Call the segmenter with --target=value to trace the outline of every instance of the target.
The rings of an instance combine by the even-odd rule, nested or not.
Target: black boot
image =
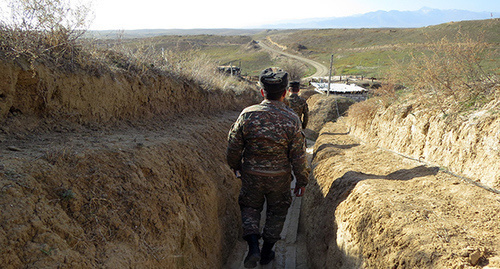
[[[244,237],[244,238],[248,243],[249,248],[248,253],[244,261],[244,264],[245,268],[253,268],[257,266],[257,262],[261,259],[261,256],[259,247],[259,243],[258,238],[259,240],[259,235],[257,234],[252,234]]]
[[[261,253],[261,257],[260,262],[261,265],[265,265],[271,262],[275,257],[275,253],[272,249],[275,243],[275,242],[272,243],[264,241]]]

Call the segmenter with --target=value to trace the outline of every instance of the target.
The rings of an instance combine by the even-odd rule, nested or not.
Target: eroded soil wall
[[[306,234],[309,258],[308,265],[312,268],[470,268],[487,265],[491,268],[500,268],[500,214],[498,210],[500,200],[499,195],[442,172],[438,167],[426,165],[381,149],[374,144],[367,144],[351,135],[348,125],[339,122],[325,124],[314,147],[313,172],[303,200],[301,223]]]
[[[15,62],[9,62],[1,61],[0,66],[0,123],[11,114],[34,115],[40,117],[57,117],[81,123],[97,122],[101,123],[114,122],[121,120],[130,120],[147,119],[158,115],[171,116],[178,114],[193,112],[201,112],[208,113],[228,109],[237,109],[247,103],[249,95],[256,96],[257,93],[252,91],[250,86],[246,89],[222,90],[217,89],[205,90],[196,82],[167,72],[151,70],[147,70],[140,74],[125,71],[107,72],[97,75],[82,71],[66,72],[41,65],[36,65],[33,69],[29,69]]]
[[[481,110],[466,117],[451,119],[440,113],[431,113],[427,110],[411,104],[401,105],[393,105],[385,109],[379,109],[373,118],[362,119],[351,117],[346,118],[346,124],[351,127],[352,133],[363,140],[403,154],[419,160],[445,168],[455,173],[472,179],[482,184],[500,191],[500,105],[499,101],[493,101]]]
[[[237,201],[240,183],[225,163],[225,149],[227,133],[242,107],[256,102],[256,92],[240,89],[233,92],[208,91],[189,81],[166,76],[132,78],[117,74],[98,77],[87,74],[63,74],[40,67],[34,71],[26,71],[15,65],[3,63],[0,68],[0,218],[0,265],[7,268],[220,268],[237,240],[240,228]]]
[[[225,163],[223,147],[231,121],[211,116],[200,118],[191,117],[188,122],[161,122],[170,128],[158,126],[154,129],[125,129],[114,133],[47,134],[37,137],[37,141],[18,144],[19,152],[7,152],[2,147],[0,181],[0,208],[2,217],[0,236],[1,251],[0,260],[3,268],[18,268],[29,266],[40,268],[68,267],[75,268],[191,268],[220,267],[238,236],[239,218],[237,199],[239,184]],[[235,113],[220,116],[231,118]],[[9,144],[20,142],[7,140]]]

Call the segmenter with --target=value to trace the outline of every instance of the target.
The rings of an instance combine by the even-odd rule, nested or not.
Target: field
[[[483,65],[488,72],[500,74],[500,19],[458,22],[420,28],[348,29],[292,30],[264,30],[252,35],[199,35],[189,36],[167,35],[150,38],[144,38],[126,39],[121,41],[133,47],[139,47],[145,44],[153,44],[158,49],[171,50],[177,52],[188,51],[205,54],[211,59],[223,65],[231,63],[235,65],[241,65],[244,74],[255,75],[265,67],[279,65],[280,59],[270,57],[257,48],[253,48],[249,43],[253,40],[263,40],[267,38],[287,48],[285,51],[313,59],[329,67],[330,55],[334,55],[334,66],[336,74],[373,76],[378,77],[383,76],[394,62],[404,63],[409,61],[412,54],[429,53],[429,44],[444,39],[459,43],[462,38],[472,38],[486,43],[488,47]]]

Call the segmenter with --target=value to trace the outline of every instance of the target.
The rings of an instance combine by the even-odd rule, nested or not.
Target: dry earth
[[[1,136],[0,147],[0,239],[2,268],[193,268],[220,267],[232,249],[239,232],[239,212],[236,200],[240,184],[233,176],[224,159],[226,132],[239,112],[227,112],[219,115],[194,115],[175,119],[151,121],[141,125],[113,127],[93,130],[68,124],[74,131],[46,132],[38,134],[28,132]]]
[[[351,127],[354,134],[364,140],[422,161],[442,167],[459,175],[469,178],[476,183],[491,188],[500,194],[500,100],[493,100],[480,109],[464,115],[448,116],[439,111],[433,111],[415,102],[401,103],[395,103],[386,108],[380,106],[371,113],[365,113],[364,116],[346,118],[347,124]],[[357,110],[371,109],[362,106]]]
[[[314,174],[303,204],[302,221],[306,231],[310,268],[500,268],[500,196],[443,172],[437,167],[431,167],[364,143],[350,134],[349,128],[341,123],[328,123],[322,130],[314,148]]]
[[[226,164],[224,155],[227,132],[243,106],[255,103],[257,92],[250,89],[203,89],[196,81],[154,69],[144,70],[139,74],[118,70],[95,74],[80,70],[73,72],[36,65],[33,70],[18,60],[0,62],[0,264],[5,268],[189,268],[220,267],[227,258],[239,234],[239,212],[236,200],[239,189],[239,184]]]
[[[227,132],[244,104],[255,102],[254,95],[244,91],[226,92],[202,90],[195,82],[154,75],[137,79],[116,74],[97,77],[86,75],[70,77],[41,67],[37,73],[30,73],[15,65],[3,64],[0,68],[0,117],[2,121],[0,136],[0,263],[3,268],[222,268],[235,248],[241,247],[239,210],[237,204],[239,182],[227,167],[224,154]],[[295,268],[466,268],[479,267],[500,268],[500,199],[499,195],[442,172],[439,168],[428,166],[364,143],[349,133],[349,128],[341,122],[334,124],[321,119],[332,103],[314,95],[309,106],[320,105],[311,126],[321,131],[314,147],[313,172],[302,206],[297,244],[284,242],[277,246],[276,268],[286,268],[287,261],[295,259]],[[306,251],[300,242],[306,242]]]

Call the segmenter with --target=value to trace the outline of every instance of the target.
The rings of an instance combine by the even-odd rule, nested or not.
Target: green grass
[[[459,32],[477,40],[482,40],[489,44],[490,53],[483,65],[486,71],[499,74],[500,58],[500,20],[469,21],[450,23],[421,28],[395,29],[322,29],[287,32],[274,31],[269,33],[272,40],[282,45],[290,47],[297,43],[307,47],[305,55],[328,66],[331,53],[335,56],[334,66],[336,70],[344,70],[345,74],[373,75],[383,73],[391,64],[392,60],[401,61],[409,58],[410,52],[425,53],[427,49],[426,44],[446,38],[450,40],[455,40]],[[459,38],[456,42],[460,42]]]
[[[304,45],[307,49],[301,52],[303,56],[320,62],[326,66],[330,65],[330,55],[334,53],[334,67],[338,74],[349,75],[380,76],[393,65],[393,61],[404,62],[410,60],[410,53],[428,53],[427,44],[446,38],[453,41],[459,32],[475,39],[482,40],[489,44],[489,54],[483,64],[483,68],[488,72],[500,74],[500,20],[467,21],[420,28],[346,29],[288,30],[265,30],[253,36],[218,36],[214,35],[166,36],[121,41],[128,46],[141,46],[152,43],[157,50],[165,49],[174,52],[190,52],[194,54],[204,54],[221,65],[233,64],[237,65],[241,64],[243,74],[252,75],[257,75],[262,69],[279,64],[279,60],[271,57],[264,51],[260,50],[248,49],[249,41],[264,39],[268,36],[274,41],[289,48],[294,48],[297,44]],[[310,67],[306,75],[314,73],[314,68]],[[296,54],[300,52],[289,51]]]

